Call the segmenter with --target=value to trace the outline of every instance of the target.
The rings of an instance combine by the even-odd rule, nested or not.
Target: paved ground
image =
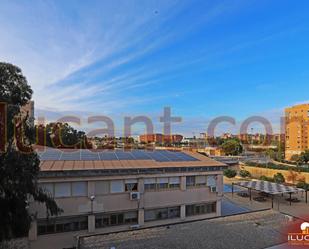
[[[250,209],[245,207],[240,206],[240,205],[233,202],[225,198],[224,198],[222,202],[221,211],[222,216],[238,214],[250,211]]]
[[[115,234],[95,236],[86,238],[81,240],[81,249],[109,249],[114,247],[116,249],[167,249],[189,249],[193,248],[214,249],[260,249],[283,243],[282,235],[279,231],[281,226],[288,223],[288,219],[283,215],[271,210],[253,213],[237,215],[233,216],[208,220],[187,223],[163,227],[152,228]]]
[[[293,194],[293,197],[297,197],[301,201],[298,203],[292,203],[290,207],[289,201],[284,200],[290,196],[287,194],[282,197],[281,195],[275,197],[273,209],[280,212],[284,213],[307,220],[309,215],[309,203],[305,203],[305,198],[303,194],[299,193],[300,194]],[[268,208],[272,208],[271,198],[267,198],[267,202],[259,202],[252,200],[251,201],[247,198],[237,196],[237,194],[232,195],[231,193],[225,193],[225,199],[230,200],[237,205],[244,208],[251,210],[259,210]],[[252,192],[252,198],[258,196],[258,192]],[[309,192],[308,195],[309,198]]]
[[[271,247],[265,248],[268,249],[308,249],[308,247],[302,246],[296,246],[288,245],[288,243],[283,243],[285,244],[282,244]]]

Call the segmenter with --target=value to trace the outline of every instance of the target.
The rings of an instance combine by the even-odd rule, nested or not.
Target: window
[[[137,223],[138,221],[138,215],[136,211],[134,212],[129,212],[124,214],[124,223],[126,224],[133,223]]]
[[[138,221],[138,212],[136,211],[132,211],[128,212],[121,213],[101,214],[97,214],[95,220],[95,227],[98,228],[110,226],[120,225],[129,224],[136,224]]]
[[[72,196],[87,196],[87,191],[88,193],[87,188],[88,190],[87,186],[87,182],[73,182],[72,185]]]
[[[180,207],[178,206],[176,207],[172,207],[156,209],[149,210],[145,210],[145,221],[151,221],[155,220],[168,219],[180,217]]]
[[[180,186],[180,178],[178,177],[170,177],[169,180],[169,188],[179,188]]]
[[[137,191],[138,189],[138,184],[137,179],[128,179],[130,180],[125,180],[125,190],[126,192]]]
[[[41,183],[40,186],[42,189],[50,193],[56,198],[67,197],[76,196],[74,197],[83,196],[87,196],[88,194],[88,182],[84,181],[79,181],[81,182],[77,182],[57,183]]]
[[[168,188],[168,184],[169,180],[166,176],[165,178],[157,178],[157,185],[158,189],[166,189]]]
[[[155,190],[156,188],[156,179],[154,178],[148,178],[144,179],[144,186],[145,190]]]
[[[203,214],[214,213],[216,212],[216,202],[212,202],[214,203],[195,204],[191,205],[186,205],[186,216],[201,215]]]
[[[109,185],[110,185],[109,181],[96,181],[95,184],[95,195],[99,195],[108,194],[109,192]]]
[[[180,177],[164,177],[160,178],[145,178],[144,181],[144,187],[146,191],[152,190],[163,189],[176,189],[180,187]]]
[[[120,193],[124,192],[124,182],[121,180],[113,180],[115,181],[111,181],[111,193]]]
[[[54,193],[53,184],[51,183],[41,183],[40,186],[44,191],[50,193],[53,197]]]
[[[216,187],[217,183],[216,185],[216,176],[207,176],[207,186],[212,187]]]
[[[110,219],[111,223],[109,224],[114,225],[120,225],[124,223],[124,216],[121,212],[120,214],[112,214]]]
[[[88,229],[88,218],[87,216],[83,216],[81,217],[67,218],[63,218],[51,220],[44,220],[38,221],[38,233],[39,235],[46,234],[56,233],[74,231],[84,230]]]
[[[195,186],[195,176],[187,176],[186,179],[186,186],[189,187]]]
[[[71,195],[71,184],[69,183],[55,183],[55,197],[70,197]]]
[[[206,186],[206,176],[196,176],[195,179],[195,186]]]

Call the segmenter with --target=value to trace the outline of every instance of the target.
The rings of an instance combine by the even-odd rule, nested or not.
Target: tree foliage
[[[239,140],[235,139],[227,139],[226,141],[222,143],[221,147],[225,154],[227,155],[236,156],[242,153],[243,149],[243,148]]]
[[[299,181],[301,182],[298,182],[296,186],[297,188],[301,188],[305,190],[309,190],[309,184],[304,181]]]
[[[88,141],[86,134],[82,131],[78,131],[71,126],[67,123],[62,123],[58,122],[56,123],[50,123],[46,125],[40,125],[36,126],[38,136],[37,143],[39,145],[51,147],[56,148],[72,148],[83,149],[87,148],[89,149],[93,147]]]
[[[277,173],[273,176],[274,182],[279,183],[284,183],[285,182],[285,178],[282,173],[279,172]]]
[[[240,176],[244,178],[249,177],[251,177],[251,175],[249,171],[245,170],[240,170],[239,173]]]
[[[264,175],[262,175],[259,179],[263,181],[267,181],[272,182],[275,180],[271,177],[268,177]]]
[[[237,174],[236,170],[230,169],[226,169],[223,171],[223,175],[228,178],[234,178]]]
[[[54,200],[38,186],[39,163],[40,163],[38,156],[31,148],[31,144],[34,139],[34,128],[29,121],[28,115],[21,115],[20,110],[31,98],[32,91],[20,69],[12,64],[4,63],[0,63],[0,102],[7,103],[7,124],[2,124],[7,126],[7,140],[5,146],[5,151],[0,154],[0,241],[11,238],[25,236],[28,232],[33,215],[29,211],[29,202],[36,201],[46,204],[48,215],[56,215],[61,211]],[[30,148],[26,153],[21,151],[17,145],[21,142]]]

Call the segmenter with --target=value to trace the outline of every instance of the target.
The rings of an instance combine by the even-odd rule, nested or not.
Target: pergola
[[[276,183],[267,181],[255,180],[251,181],[243,181],[235,183],[232,183],[232,196],[234,192],[234,185],[235,185],[246,188],[249,190],[249,194],[250,200],[251,202],[252,196],[251,190],[252,191],[253,190],[271,195],[272,199],[272,209],[273,207],[273,203],[274,197],[275,195],[284,194],[289,194],[290,196],[290,206],[291,204],[291,197],[292,193],[304,192],[305,194],[305,199],[307,204],[308,202],[307,190],[303,189]]]

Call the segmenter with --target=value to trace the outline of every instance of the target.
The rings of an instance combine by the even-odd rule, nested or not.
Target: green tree
[[[230,169],[226,169],[223,171],[223,175],[228,178],[234,178],[237,174],[236,170]]]
[[[71,126],[67,123],[62,123],[59,122],[55,123],[49,123],[44,126],[40,125],[36,127],[37,131],[38,131],[39,137],[37,144],[50,147],[63,148],[92,148],[92,145],[88,141],[86,134],[82,131],[78,131]],[[46,139],[43,137],[46,136]]]
[[[242,153],[243,149],[243,148],[240,142],[236,139],[227,139],[221,146],[222,149],[226,155],[236,156]]]
[[[285,179],[282,173],[279,172],[275,174],[273,178],[274,180],[274,182],[279,183],[284,183],[285,181]]]
[[[309,184],[304,181],[299,181],[301,182],[298,182],[296,186],[297,188],[301,188],[307,190],[309,190]]]
[[[309,150],[306,150],[300,154],[300,159],[298,160],[302,163],[303,163],[307,164],[309,161]]]
[[[265,176],[266,175],[262,175],[259,179],[263,181],[268,181],[272,182],[275,180],[273,178]]]
[[[28,115],[21,115],[20,108],[26,104],[31,99],[32,91],[20,69],[12,64],[0,63],[0,102],[6,103],[7,107],[7,124],[0,124],[2,126],[6,125],[7,129],[7,138],[4,152],[1,152],[0,159],[0,241],[16,237],[25,236],[29,229],[31,220],[34,214],[29,213],[28,208],[28,203],[30,199],[38,202],[44,203],[47,209],[48,215],[56,215],[61,211],[52,197],[38,186],[39,163],[40,163],[38,156],[31,148],[31,144],[34,139],[34,128],[29,121]],[[19,146],[21,141],[28,149],[27,153],[22,152]]]
[[[291,161],[298,162],[299,162],[301,158],[298,154],[295,154],[291,156]]]
[[[239,173],[240,176],[244,178],[249,177],[251,177],[251,175],[249,171],[245,170],[240,170]]]

